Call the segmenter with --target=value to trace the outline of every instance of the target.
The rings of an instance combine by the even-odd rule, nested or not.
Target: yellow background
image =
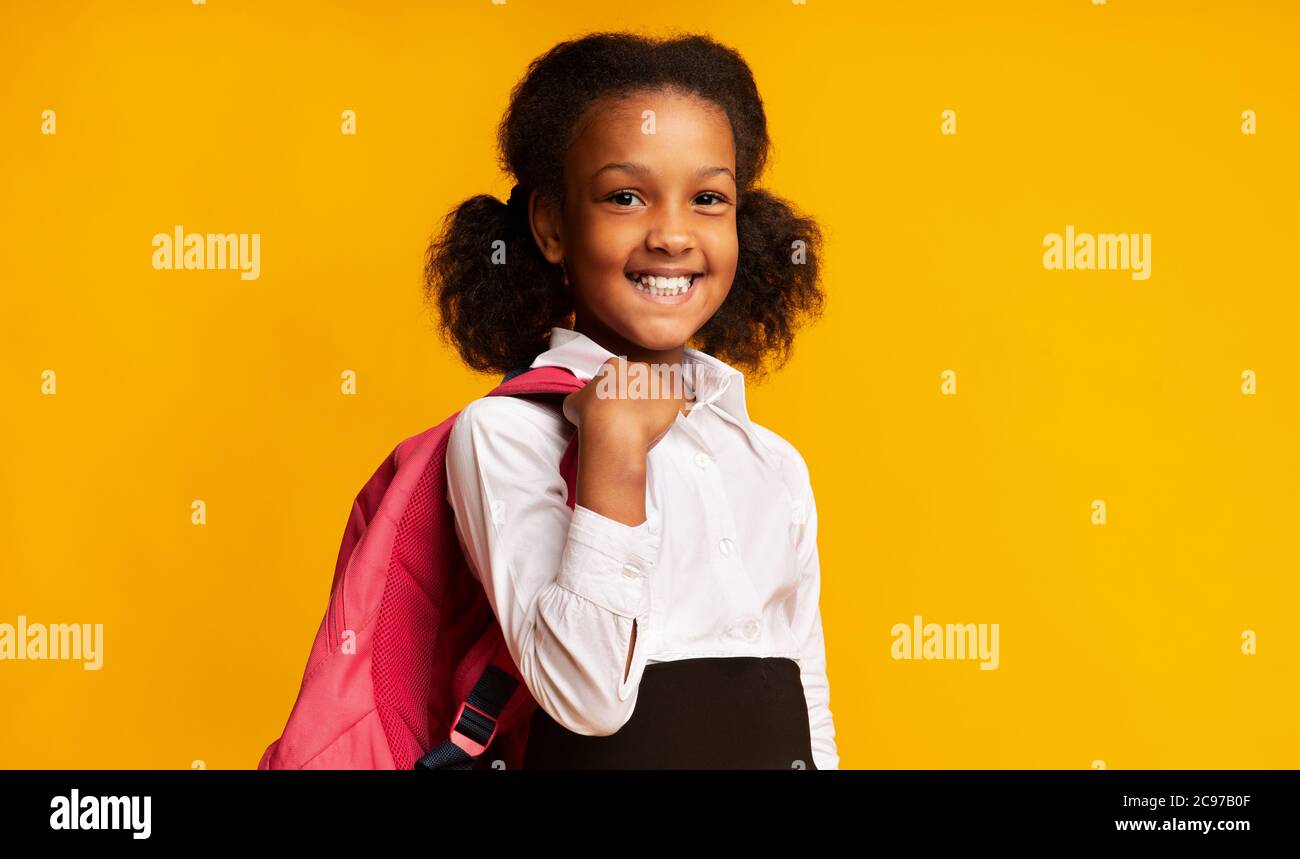
[[[819,510],[824,627],[842,767],[1081,768],[1299,767],[1296,514],[1300,513],[1296,247],[1298,6],[1291,2],[747,2],[233,2],[5,2],[0,8],[0,335],[0,512],[6,560],[0,579],[0,622],[104,623],[105,668],[91,673],[75,662],[0,662],[0,767],[252,768],[286,720],[324,604],[352,496],[397,441],[436,423],[494,385],[440,345],[420,299],[421,254],[444,212],[472,193],[508,194],[493,151],[495,126],[526,63],[559,40],[602,28],[706,32],[739,49],[756,72],[777,149],[765,183],[826,226],[827,317],[801,337],[794,362],[749,396],[754,418],[793,441],[809,462]],[[234,271],[153,271],[150,238],[179,224],[190,231],[262,233],[262,277],[243,282]],[[891,660],[889,628],[918,614],[935,623],[1000,623],[1002,665]],[[1043,269],[1041,238],[1069,224],[1082,232],[1151,232],[1152,276]],[[40,395],[44,369],[58,372],[58,395]],[[357,111],[357,136],[340,134],[342,110]],[[207,501],[208,524],[190,524],[192,500]],[[358,395],[339,393],[344,369],[358,373]],[[57,111],[57,135],[39,133],[44,109]],[[940,135],[943,110],[956,111],[958,134]],[[1092,500],[1108,503],[1108,524],[1091,524]],[[1258,135],[1240,133],[1245,109],[1258,112]],[[940,395],[942,371],[957,373],[957,395]],[[1244,629],[1258,632],[1258,654],[1240,652]],[[1242,371],[1258,374],[1258,394],[1241,394]]]

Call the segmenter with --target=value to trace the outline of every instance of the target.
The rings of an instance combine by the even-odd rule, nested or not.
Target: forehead
[[[586,182],[594,171],[609,161],[643,162],[659,174],[693,173],[702,165],[723,165],[735,170],[734,143],[731,126],[725,112],[715,104],[694,96],[674,92],[654,91],[603,99],[593,104],[580,120],[576,137],[566,156],[566,166],[577,181]]]

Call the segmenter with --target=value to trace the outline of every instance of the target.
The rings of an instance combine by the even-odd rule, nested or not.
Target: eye
[[[697,200],[703,197],[711,197],[716,199],[720,203],[724,204],[728,201],[722,195],[715,192],[704,192],[697,196]]]
[[[605,200],[610,201],[614,201],[618,198],[626,197],[630,197],[640,200],[639,196],[634,192],[626,190],[618,191],[606,197]]]

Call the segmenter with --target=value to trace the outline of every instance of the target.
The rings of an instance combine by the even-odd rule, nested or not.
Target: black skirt
[[[538,707],[532,716],[523,765],[525,769],[814,769],[807,705],[796,661],[780,657],[707,657],[654,662],[645,666],[633,715],[619,731],[609,736],[587,736],[568,731]]]

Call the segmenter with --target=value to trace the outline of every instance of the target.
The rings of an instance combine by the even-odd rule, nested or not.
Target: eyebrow
[[[649,176],[653,172],[648,166],[639,163],[623,162],[612,162],[606,164],[593,173],[591,177],[593,181],[603,173],[620,170],[642,176]],[[729,175],[734,183],[736,181],[733,171],[724,166],[714,166],[712,167],[703,167],[697,172],[697,176],[702,178],[722,174]]]

